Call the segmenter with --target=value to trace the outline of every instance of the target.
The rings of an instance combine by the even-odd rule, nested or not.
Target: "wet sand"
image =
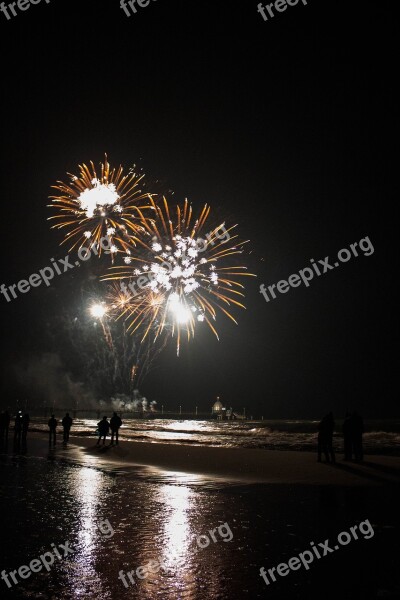
[[[2,539],[0,570],[11,571],[39,556],[52,546],[69,542],[75,553],[61,561],[56,561],[50,571],[37,573],[8,590],[4,582],[0,581],[1,598],[76,600],[83,598],[114,600],[134,598],[149,600],[236,600],[262,598],[301,600],[326,599],[372,600],[400,597],[400,580],[398,572],[399,538],[399,507],[398,460],[387,457],[367,457],[366,465],[348,465],[358,473],[316,463],[315,455],[308,453],[208,448],[125,442],[118,448],[94,447],[94,439],[74,438],[66,449],[59,443],[49,450],[45,436],[35,435],[29,439],[26,455],[13,453],[12,448],[0,455]],[[337,538],[338,534],[368,518],[375,530],[372,538],[355,540],[335,553],[313,563],[308,570],[294,571],[267,587],[259,573],[260,567],[271,568],[310,548],[310,543]],[[118,577],[120,570],[126,572],[160,558],[168,563],[168,569],[151,575],[126,588]],[[233,538],[228,542],[215,532],[217,542],[211,540],[209,532],[225,523],[229,525]],[[107,518],[113,529],[111,537],[101,533],[97,523]],[[206,534],[211,542],[203,550],[198,547],[197,538]]]
[[[138,442],[121,442],[119,446],[110,446],[108,440],[105,445],[96,446],[95,438],[71,437],[70,444],[105,462],[127,466],[147,465],[169,470],[218,477],[238,481],[281,484],[332,485],[346,486],[400,482],[400,457],[370,455],[361,463],[343,461],[342,455],[338,454],[336,465],[317,462],[315,453],[294,451],[277,451],[241,448],[219,448],[170,444]],[[36,448],[46,448],[47,437],[35,433],[34,439],[43,442]]]

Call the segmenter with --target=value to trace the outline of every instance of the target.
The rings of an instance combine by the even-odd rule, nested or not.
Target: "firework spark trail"
[[[69,185],[59,181],[52,187],[58,191],[59,195],[49,196],[53,203],[48,206],[56,209],[58,213],[47,220],[57,220],[51,228],[65,229],[67,232],[62,243],[71,243],[70,251],[77,247],[83,247],[90,248],[97,245],[100,255],[102,250],[100,243],[102,237],[109,236],[111,243],[111,252],[112,259],[117,252],[126,251],[134,244],[134,235],[141,233],[142,226],[138,224],[138,218],[135,209],[145,210],[147,204],[139,206],[140,202],[149,197],[149,193],[143,193],[139,186],[143,179],[144,175],[138,175],[131,171],[123,176],[123,167],[111,168],[106,156],[98,174],[92,160],[89,167],[85,164],[79,166],[79,176],[68,174],[71,179]]]
[[[109,286],[105,298],[106,304],[110,318],[116,322],[122,319],[123,323],[124,332],[126,332],[126,324],[133,313],[140,312],[143,320],[147,318],[149,328],[154,327],[154,310],[155,302],[160,303],[155,294],[150,290],[146,290],[140,297],[124,293],[116,282]],[[166,337],[157,345],[157,339],[152,339],[148,336],[140,341],[131,371],[132,389],[139,386],[151,370],[156,357],[164,348],[167,341]]]
[[[153,369],[157,357],[164,349],[167,343],[167,337],[165,337],[158,346],[148,337],[139,345],[135,364],[132,369],[132,389],[139,388],[140,385]]]
[[[122,388],[117,390],[132,394],[135,388],[138,388],[153,367],[155,359],[165,346],[166,338],[158,344],[148,338],[137,344],[128,342],[132,337],[127,335],[125,321],[121,319],[124,310],[127,306],[128,300],[121,291],[117,284],[113,284],[109,289],[104,301],[92,303],[89,309],[90,314],[101,326],[104,340],[109,350],[110,364],[113,363],[113,380],[114,384],[122,383]],[[121,326],[117,328],[117,322],[121,320]]]
[[[207,241],[200,237],[210,212],[210,207],[205,204],[198,218],[194,221],[192,208],[186,199],[183,206],[176,206],[176,215],[172,215],[167,201],[164,197],[162,206],[156,205],[153,198],[149,197],[151,208],[155,213],[155,218],[146,218],[140,208],[135,209],[140,217],[140,224],[144,233],[135,239],[136,247],[124,257],[126,267],[113,267],[110,274],[104,276],[102,280],[120,280],[146,277],[147,281],[139,295],[126,292],[119,314],[129,321],[128,330],[132,333],[144,327],[142,342],[153,328],[156,339],[163,330],[170,327],[171,334],[177,338],[177,353],[179,354],[181,331],[186,331],[188,341],[194,335],[197,322],[205,321],[218,339],[218,333],[214,324],[219,310],[237,324],[229,309],[232,305],[245,308],[242,302],[244,286],[237,279],[244,276],[252,276],[245,267],[232,265],[230,256],[242,254],[244,242],[233,244],[239,237],[234,233],[235,225],[227,229],[221,224],[207,234]],[[222,226],[230,239],[221,239],[218,233]]]

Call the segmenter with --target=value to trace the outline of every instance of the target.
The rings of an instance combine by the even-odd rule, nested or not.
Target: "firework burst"
[[[178,354],[182,331],[186,332],[188,340],[194,335],[197,323],[205,322],[217,337],[216,321],[219,311],[237,323],[231,312],[232,307],[245,308],[242,302],[244,286],[237,280],[244,276],[251,276],[245,266],[232,266],[232,256],[242,254],[244,242],[238,242],[238,237],[234,232],[236,226],[226,229],[224,224],[215,227],[202,237],[211,208],[205,204],[197,220],[193,216],[193,211],[187,200],[172,215],[165,197],[161,206],[156,205],[153,198],[149,197],[150,207],[154,211],[153,218],[146,218],[140,208],[136,209],[143,234],[136,239],[137,247],[124,257],[126,267],[116,267],[102,280],[122,280],[121,287],[125,299],[119,314],[129,321],[128,329],[133,333],[144,325],[143,340],[153,329],[156,339],[164,330],[176,336]]]
[[[85,164],[79,166],[79,176],[68,173],[71,180],[68,185],[60,181],[52,187],[58,191],[58,195],[50,196],[52,202],[49,206],[56,209],[58,213],[48,219],[56,221],[52,228],[65,229],[66,233],[63,243],[71,244],[69,251],[75,248],[89,248],[96,246],[101,254],[102,248],[101,239],[107,237],[109,241],[108,246],[112,257],[119,251],[127,251],[134,241],[135,235],[142,232],[135,209],[141,201],[148,197],[149,193],[143,193],[139,186],[144,176],[140,176],[131,171],[123,176],[123,167],[111,168],[105,155],[105,161],[101,165],[98,173],[92,161],[89,167]],[[140,210],[145,210],[145,206],[139,206]]]

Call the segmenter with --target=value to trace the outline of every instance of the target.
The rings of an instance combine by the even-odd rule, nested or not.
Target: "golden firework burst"
[[[102,280],[120,280],[121,288],[129,299],[119,313],[129,320],[129,329],[132,333],[144,326],[143,340],[153,329],[156,338],[164,329],[177,336],[177,350],[179,354],[181,332],[185,331],[189,340],[194,334],[197,323],[206,322],[218,339],[216,323],[219,310],[237,324],[231,312],[232,307],[246,308],[241,300],[244,296],[244,285],[237,279],[254,275],[247,272],[247,267],[233,264],[233,257],[242,254],[244,241],[240,242],[235,231],[236,225],[226,228],[224,222],[213,228],[202,237],[202,231],[206,231],[206,224],[211,208],[205,204],[196,220],[193,216],[193,211],[187,200],[171,212],[165,196],[160,207],[150,195],[149,201],[153,214],[152,218],[146,217],[140,208],[136,208],[142,235],[135,237],[136,248],[129,249],[124,259],[125,266],[114,267]]]
[[[141,232],[142,227],[135,209],[139,208],[141,212],[146,208],[147,204],[140,206],[140,202],[149,197],[149,193],[143,192],[140,188],[144,175],[139,175],[132,171],[124,175],[122,166],[111,168],[106,155],[104,160],[98,172],[91,160],[89,167],[85,164],[79,166],[79,176],[68,173],[71,180],[69,184],[59,181],[52,188],[57,190],[60,194],[51,196],[52,204],[48,205],[57,210],[57,214],[48,219],[56,221],[52,228],[65,229],[66,233],[62,243],[70,243],[69,252],[75,248],[89,248],[96,246],[100,255],[104,249],[100,242],[103,238],[107,238],[108,242],[107,248],[113,258],[117,252],[126,251],[134,242],[135,235]]]

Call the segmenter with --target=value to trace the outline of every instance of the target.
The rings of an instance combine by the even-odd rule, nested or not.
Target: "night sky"
[[[205,327],[177,358],[173,341],[139,391],[174,411],[180,404],[186,410],[209,410],[217,394],[226,405],[264,418],[317,418],[331,409],[339,419],[347,409],[357,409],[366,417],[399,416],[394,353],[398,323],[398,301],[395,292],[399,257],[393,157],[397,139],[393,88],[396,82],[395,21],[392,4],[367,1],[340,3],[328,0],[293,6],[265,22],[257,11],[257,0],[237,2],[157,0],[128,18],[117,1],[45,0],[8,21],[0,12],[2,65],[1,160],[2,230],[1,283],[14,284],[68,253],[59,247],[63,234],[48,227],[50,185],[77,169],[77,163],[103,160],[106,151],[112,164],[140,165],[150,180],[157,180],[180,201],[188,197],[195,207],[210,202],[216,219],[240,224],[241,237],[252,240],[243,259],[258,278],[247,281],[246,311],[236,310],[239,326],[221,317],[219,343]],[[49,344],[49,329],[57,335],[57,315],[79,309],[83,269],[55,278],[49,288],[40,287],[8,303],[1,295],[3,405],[11,404],[22,395],[36,404],[41,390],[24,388],[23,373],[54,348]],[[358,256],[340,267],[267,303],[259,291],[260,284],[271,285],[310,265],[310,259],[323,259],[368,236],[375,250],[371,256]]]

